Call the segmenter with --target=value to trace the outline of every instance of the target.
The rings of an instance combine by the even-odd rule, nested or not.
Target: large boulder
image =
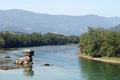
[[[32,65],[32,59],[31,61],[32,57],[26,56],[23,57],[21,57],[15,60],[15,63],[18,64],[22,65],[23,64],[27,64],[31,63]]]
[[[15,61],[16,64],[24,65],[25,64],[32,64],[33,63],[32,60],[32,56],[34,56],[34,51],[31,49],[26,49],[22,52],[24,52],[24,56],[17,59]]]

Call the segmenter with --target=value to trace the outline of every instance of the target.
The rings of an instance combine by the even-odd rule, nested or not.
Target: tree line
[[[39,33],[35,33],[35,32],[31,34],[20,34],[8,32],[1,32],[0,35],[0,48],[11,48],[26,47],[36,46],[47,45],[61,45],[73,43],[78,43],[79,41],[79,37],[77,36],[72,35],[68,36],[59,34],[49,33],[43,34]]]
[[[80,40],[79,45],[81,53],[82,54],[88,55],[94,57],[120,57],[120,32],[110,31],[112,30],[106,30],[102,28],[93,28],[89,27],[88,32],[85,33],[80,36]]]

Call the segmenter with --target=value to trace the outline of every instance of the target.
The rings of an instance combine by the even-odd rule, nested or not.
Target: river
[[[77,52],[78,54],[79,50],[77,47],[77,45],[60,45],[58,46],[50,46],[32,47],[28,47],[35,51],[35,54],[33,58],[33,62],[34,64],[32,66],[25,68],[22,67],[17,69],[4,70],[0,70],[0,80],[119,80],[120,78],[120,65],[118,64],[112,64],[103,62],[95,61],[78,57]],[[6,60],[6,62],[7,63],[2,64],[1,62],[0,66],[12,66],[16,64],[13,64],[14,60],[18,57],[22,55],[23,55],[22,50],[25,48],[20,48],[16,50],[8,50],[0,52],[0,60]],[[6,58],[4,57],[8,56],[10,57],[9,60],[4,59]],[[48,64],[47,63],[51,65],[52,66],[43,66],[44,64]]]

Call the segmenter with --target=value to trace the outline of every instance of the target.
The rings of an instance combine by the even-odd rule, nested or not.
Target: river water
[[[0,73],[0,80],[119,80],[120,78],[120,65],[118,64],[112,64],[103,62],[93,61],[91,60],[78,57],[77,52],[78,54],[79,50],[77,47],[77,45],[61,45],[59,46],[50,46],[32,47],[28,47],[35,51],[35,54],[33,58],[33,65],[28,67],[21,67],[17,69],[3,70],[1,68]],[[9,50],[0,52],[0,61],[5,60],[7,61],[3,64],[1,62],[0,66],[15,66],[15,64],[13,64],[14,60],[18,57],[22,55],[23,55],[22,50],[25,48],[20,48],[16,50]],[[44,64],[49,64],[52,66],[44,66]],[[11,57],[7,60],[6,60],[6,56],[7,56]]]

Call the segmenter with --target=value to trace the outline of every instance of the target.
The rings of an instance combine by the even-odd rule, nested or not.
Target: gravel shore
[[[93,60],[98,61],[106,62],[111,63],[116,63],[120,64],[120,61],[116,59],[110,58],[93,58],[93,57],[80,54],[79,55],[80,57]]]

